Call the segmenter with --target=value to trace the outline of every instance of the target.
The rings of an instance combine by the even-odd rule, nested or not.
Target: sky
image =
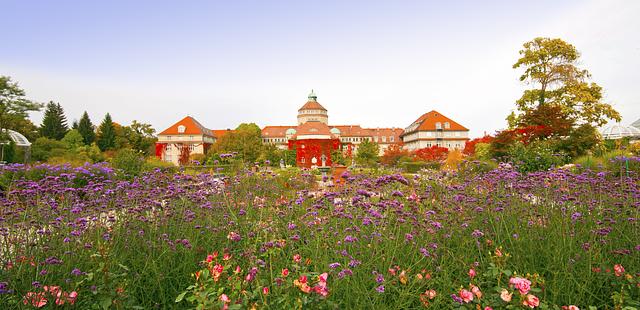
[[[472,138],[507,127],[505,118],[515,107],[515,103],[527,86],[517,79],[523,71],[512,69],[523,43],[537,37],[562,38],[581,51],[580,66],[592,72],[592,80],[604,88],[605,100],[622,114],[624,125],[640,119],[640,0],[567,1],[279,1],[48,1],[0,0],[0,27],[3,31],[0,46],[0,75],[8,75],[26,91],[28,98],[41,102],[60,102],[71,124],[86,110],[97,125],[108,112],[116,122],[126,125],[135,120],[152,124],[159,132],[189,114],[211,129],[234,128],[242,122],[254,122],[260,125],[295,125],[297,109],[306,102],[308,93],[314,89],[321,104],[328,109],[330,125],[358,124],[364,127],[407,127],[423,113],[436,110],[467,127]],[[42,112],[33,112],[30,117],[34,123],[41,124]]]

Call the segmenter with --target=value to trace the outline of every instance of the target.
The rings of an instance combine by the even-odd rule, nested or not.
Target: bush
[[[507,159],[517,165],[518,169],[522,173],[547,170],[553,167],[558,167],[564,165],[566,156],[561,153],[555,153],[550,143],[546,141],[536,141],[526,145],[521,142],[514,143],[507,151]]]
[[[145,163],[144,159],[142,155],[139,151],[135,151],[131,149],[123,149],[118,152],[114,156],[111,161],[113,167],[123,172],[128,176],[134,176],[139,175],[142,171]]]
[[[419,161],[415,161],[413,162],[404,162],[400,164],[401,167],[405,172],[410,173],[416,173],[423,169],[426,169],[439,170],[441,166],[439,162],[433,161],[429,162]]]
[[[40,137],[34,141],[31,147],[31,154],[32,160],[37,161],[46,161],[52,157],[62,157],[66,155],[67,151],[67,145],[63,142],[43,137]]]

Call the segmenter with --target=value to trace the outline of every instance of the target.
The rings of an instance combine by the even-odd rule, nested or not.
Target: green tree
[[[34,102],[25,98],[25,92],[19,87],[17,83],[11,81],[11,78],[6,76],[0,76],[0,129],[12,129],[20,132],[20,128],[17,128],[17,123],[24,122],[24,120],[28,118],[28,112],[33,111],[38,111],[42,108],[42,104]],[[0,131],[0,140],[6,140],[7,138],[6,133]]]
[[[116,132],[114,124],[111,117],[108,112],[100,125],[97,138],[97,144],[101,151],[111,150],[115,148],[116,144]]]
[[[77,129],[82,136],[84,144],[90,145],[94,142],[96,137],[95,132],[95,127],[91,121],[87,112],[85,111],[77,124]]]
[[[153,154],[152,147],[156,141],[155,135],[155,131],[150,124],[140,123],[134,119],[131,124],[128,126],[123,127],[123,135],[127,140],[132,149],[139,151],[147,155]]]
[[[347,161],[342,150],[338,149],[334,150],[332,150],[331,155],[331,159],[333,164],[344,165],[348,164],[347,163]]]
[[[262,151],[263,147],[260,128],[255,123],[242,123],[234,131],[227,133],[218,139],[212,148],[212,154],[230,153],[237,152],[239,158],[240,158],[245,162],[253,163],[258,159]]]
[[[519,79],[533,87],[524,91],[523,96],[516,102],[519,113],[516,117],[520,125],[537,125],[524,123],[522,116],[530,113],[545,105],[550,105],[559,107],[557,119],[564,119],[576,124],[588,123],[595,126],[600,126],[606,123],[607,119],[620,120],[620,114],[610,105],[602,101],[602,88],[594,82],[589,83],[590,75],[587,70],[581,69],[577,66],[580,55],[574,46],[560,39],[542,38],[537,38],[524,44],[523,49],[519,51],[521,58],[513,65],[514,69],[523,68],[524,72]]]
[[[365,142],[360,143],[357,149],[356,162],[361,165],[367,166],[371,166],[375,165],[378,161],[379,157],[379,147],[377,143],[368,141],[363,141]]]
[[[59,103],[55,103],[51,101],[47,104],[44,115],[43,122],[40,128],[40,134],[44,137],[57,140],[61,140],[65,135],[69,129],[67,123],[66,117],[65,117],[63,109]]]
[[[55,157],[64,157],[67,153],[67,145],[61,141],[50,139],[45,137],[41,137],[36,139],[31,146],[31,156],[34,161],[46,161],[50,158]]]
[[[84,143],[83,138],[79,131],[75,129],[71,129],[67,133],[61,141],[66,145],[68,149],[76,151],[75,150],[79,147],[84,145]]]

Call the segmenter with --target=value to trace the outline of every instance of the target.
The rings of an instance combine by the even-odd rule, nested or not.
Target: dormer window
[[[439,122],[438,121],[435,125],[436,129],[442,129],[442,124]]]
[[[178,133],[184,133],[186,129],[187,128],[183,125],[179,125],[177,129],[178,129]]]
[[[450,127],[450,123],[449,122],[445,122],[444,125],[445,129],[449,129]]]

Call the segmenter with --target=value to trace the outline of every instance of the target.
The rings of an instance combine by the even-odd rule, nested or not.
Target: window
[[[171,136],[167,136],[167,140],[171,141],[170,140],[173,138]]]
[[[166,149],[166,151],[171,151],[172,147],[172,144],[167,144]]]
[[[194,140],[194,136],[192,135],[188,136],[190,137],[190,140]]]
[[[378,142],[378,136],[374,136],[374,141],[377,142]]]
[[[439,122],[438,122],[435,124],[436,128],[437,129],[442,129],[442,124]]]
[[[179,125],[177,129],[178,129],[178,133],[184,133],[186,129],[187,128],[183,125]]]
[[[385,143],[386,143],[386,136],[382,136],[382,142]]]
[[[394,142],[394,136],[389,136],[389,140],[390,142]]]
[[[444,125],[445,129],[449,129],[450,127],[450,123],[449,122],[445,122]]]
[[[305,159],[303,156],[301,159],[301,163],[305,163]]]

